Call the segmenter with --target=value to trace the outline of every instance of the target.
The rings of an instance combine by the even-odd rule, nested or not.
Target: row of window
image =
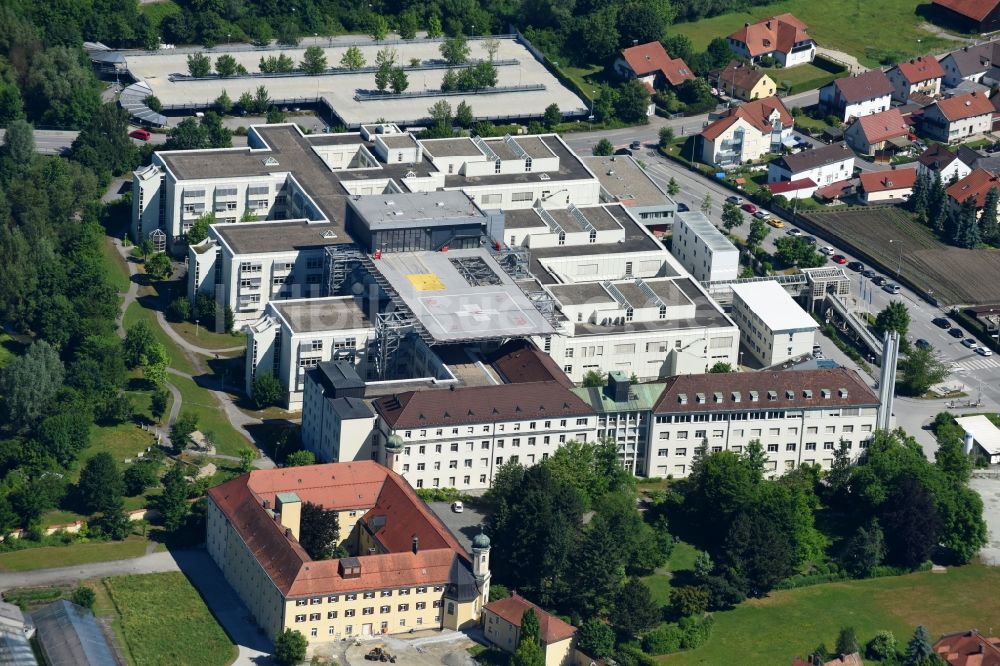
[[[309,621],[320,621],[322,618],[322,613],[310,613],[307,620],[307,614],[297,614],[294,622],[299,623]],[[362,607],[362,615],[371,615],[375,614],[375,606]],[[387,614],[393,611],[391,605],[381,605],[379,608],[379,614]],[[406,603],[397,604],[397,612],[406,612],[410,610],[410,605]],[[339,611],[334,610],[326,612],[326,619],[337,619]],[[356,609],[344,609],[344,617],[356,617]],[[416,610],[425,610],[427,606],[427,602],[416,602],[414,606]],[[442,604],[441,600],[434,600],[432,608],[440,608]]]
[[[766,451],[770,453],[779,453],[780,445],[776,443],[766,444]],[[804,445],[804,451],[817,451],[817,442],[806,442]],[[688,455],[688,448],[676,448],[674,451],[674,456],[683,457]],[[823,450],[828,451],[833,451],[836,446],[835,442],[828,441],[823,443]],[[792,442],[785,444],[785,452],[795,452],[797,449],[797,443]],[[659,448],[657,451],[657,457],[668,457],[671,451],[666,448]],[[853,450],[853,442],[842,440],[845,448],[848,450]],[[716,445],[709,448],[710,452],[720,452],[724,447]],[[737,453],[742,453],[743,446],[733,446],[729,449]],[[864,449],[868,448],[868,441],[863,441],[859,443],[859,449]]]
[[[353,625],[346,625],[344,633],[348,636],[354,636],[354,629]],[[316,626],[310,629],[309,637],[316,638],[319,634],[319,630]],[[328,626],[328,636],[336,636],[338,633],[335,626]],[[388,632],[388,621],[383,621],[380,628],[382,633]],[[415,622],[418,627],[424,625],[424,617],[418,617]],[[399,627],[407,627],[406,618],[401,618],[399,621]],[[441,622],[441,615],[439,614],[434,617],[434,622]],[[368,633],[370,633],[370,627],[368,627]]]
[[[543,430],[552,428],[553,421],[549,420],[541,421]],[[413,437],[413,430],[404,430],[403,435],[404,439],[408,439]],[[587,425],[587,418],[577,418],[575,424],[578,425]],[[538,421],[532,421],[528,423],[528,429],[538,429]],[[505,423],[499,423],[494,425],[497,431],[505,431]],[[466,434],[474,434],[476,426],[466,426]],[[568,419],[559,419],[559,427],[567,427],[568,423]],[[422,438],[428,436],[428,429],[421,429],[418,436]],[[482,432],[490,432],[491,425],[484,425],[480,427]],[[516,431],[521,430],[521,422],[515,422],[512,429]],[[444,428],[438,428],[435,432],[435,436],[443,436],[444,432]],[[455,435],[459,434],[459,428],[455,427],[451,429],[451,434]]]
[[[395,594],[399,596],[405,596],[410,595],[412,591],[418,594],[423,594],[427,592],[428,586],[420,586],[415,588],[401,588],[394,590],[390,589],[380,590],[377,595],[375,591],[366,591],[362,593],[362,599],[373,599],[377,596],[384,598],[391,597]],[[338,603],[340,600],[340,594],[297,599],[295,601],[296,607],[323,604],[324,600],[328,603]],[[354,601],[358,599],[358,593],[347,593],[343,595],[345,601]],[[439,592],[443,592],[444,587],[440,585],[436,585],[431,588],[435,593]],[[354,517],[358,513],[355,511],[351,511],[349,516]]]

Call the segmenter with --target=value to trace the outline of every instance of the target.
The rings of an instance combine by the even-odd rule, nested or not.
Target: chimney
[[[301,501],[297,494],[293,492],[285,492],[276,494],[276,501],[275,506],[276,510],[280,515],[280,524],[286,528],[286,536],[290,536],[298,540],[300,535]]]
[[[418,554],[419,550],[419,539],[415,534],[412,538],[412,551],[414,555]]]
[[[769,19],[770,20],[766,21],[766,27],[769,31],[772,27],[772,21]]]

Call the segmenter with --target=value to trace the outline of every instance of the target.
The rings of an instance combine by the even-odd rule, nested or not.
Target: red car
[[[137,129],[129,132],[129,136],[133,138],[139,139],[144,141],[148,141],[151,135],[149,131],[144,129]]]
[[[753,203],[747,202],[742,205],[741,208],[751,214],[757,213],[758,209]]]
[[[847,258],[839,254],[835,254],[837,255],[833,255],[832,260],[834,263],[841,264],[847,264]]]

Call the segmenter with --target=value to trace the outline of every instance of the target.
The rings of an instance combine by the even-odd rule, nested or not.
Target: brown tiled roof
[[[976,168],[965,177],[946,188],[946,194],[960,204],[970,197],[975,197],[976,208],[981,208],[985,203],[985,198],[990,189],[994,187],[1000,188],[1000,177],[994,176],[991,172],[981,168]]]
[[[781,100],[776,97],[773,96],[749,102],[726,111],[723,117],[711,124],[702,131],[702,135],[705,139],[714,140],[739,119],[743,118],[752,126],[762,133],[770,132],[771,123],[768,119],[776,109],[779,113],[783,126],[790,126],[793,122],[792,116]]]
[[[563,385],[553,381],[518,384],[456,388],[452,390],[413,391],[380,398],[373,403],[376,410],[392,429],[449,425],[457,425],[501,421],[593,415],[592,408]]]
[[[540,637],[543,643],[550,644],[569,638],[575,634],[577,630],[574,626],[547,612],[515,592],[512,596],[488,603],[483,608],[492,612],[501,618],[515,626],[520,627],[521,619],[525,611],[533,608],[539,620]]]
[[[824,662],[824,666],[864,666],[864,664],[859,653],[856,652],[848,655],[841,655],[831,660]]]
[[[956,154],[951,151],[943,144],[933,144],[917,157],[917,161],[929,168],[936,170],[942,169],[946,167],[957,158]]]
[[[256,470],[208,490],[208,496],[223,513],[277,588],[286,596],[306,596],[357,590],[446,583],[458,557],[467,563],[468,557],[460,544],[401,476],[374,462],[363,461],[267,470]],[[295,492],[303,502],[309,501],[330,509],[369,509],[362,520],[372,528],[377,539],[390,553],[357,557],[361,564],[361,577],[345,578],[340,575],[339,560],[312,561],[298,542],[286,535],[285,528],[263,507],[265,500],[274,507],[274,495],[283,492]],[[412,538],[418,537],[418,553],[412,553]]]
[[[978,22],[983,21],[997,6],[999,0],[932,0],[932,4],[946,8],[958,14]]]
[[[873,144],[893,138],[909,134],[910,127],[897,107],[885,111],[861,117],[856,120],[860,124],[861,130],[869,144]]]
[[[845,368],[826,369],[733,373],[722,375],[713,373],[684,375],[668,378],[664,391],[653,412],[658,413],[818,408],[830,409],[843,407],[877,406],[878,398],[856,373]],[[720,394],[721,400],[716,402],[716,393]],[[758,396],[753,400],[752,392]]]
[[[505,353],[494,358],[491,362],[492,367],[499,373],[504,381],[511,384],[517,384],[547,381],[556,381],[568,388],[573,388],[574,384],[549,355],[538,350],[534,345],[527,341],[514,341],[508,345],[504,345],[500,351]]]
[[[869,172],[863,172],[859,177],[862,188],[869,193],[906,188],[912,188],[916,180],[916,168],[909,168]]]
[[[994,637],[985,637],[974,629],[967,631],[943,635],[933,646],[934,652],[943,657],[950,666],[1000,666],[1000,648],[998,648],[998,639]]]
[[[854,103],[891,94],[895,89],[885,73],[878,69],[874,69],[858,75],[838,79],[832,83],[839,91],[841,97],[848,103]]]
[[[756,67],[744,65],[742,62],[734,60],[724,69],[718,73],[718,79],[720,84],[726,84],[747,90],[752,89],[763,77],[767,76],[766,73]]]
[[[898,70],[904,77],[911,84],[942,77],[944,76],[944,70],[934,56],[923,56],[922,57],[903,62],[897,65]]]
[[[785,155],[777,160],[777,164],[783,164],[788,171],[794,174],[854,157],[854,154],[843,141],[803,151],[799,153]]]
[[[731,34],[729,38],[746,44],[748,50],[751,57],[777,51],[785,53],[790,52],[794,44],[810,38],[805,24],[788,12],[777,16],[766,18],[754,24],[748,24],[739,30]]]
[[[690,68],[682,59],[671,59],[660,41],[654,41],[648,43],[634,46],[623,50],[622,56],[636,75],[641,77],[656,72],[662,73],[671,86],[677,86],[687,80],[693,80],[695,77]]]
[[[954,121],[982,115],[992,114],[994,110],[993,104],[985,94],[975,92],[956,96],[947,99],[939,100],[936,104],[943,116],[950,121]]]

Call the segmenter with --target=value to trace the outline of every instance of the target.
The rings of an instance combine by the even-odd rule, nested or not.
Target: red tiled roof
[[[718,73],[718,78],[720,85],[728,84],[729,86],[749,90],[753,88],[763,77],[768,76],[765,72],[754,66],[748,66],[739,61],[734,60],[725,68]]]
[[[774,195],[784,194],[788,192],[817,187],[817,185],[811,178],[806,178],[793,181],[780,181],[768,184],[767,186]]]
[[[549,355],[539,351],[534,345],[527,341],[516,341],[502,347],[499,351],[504,352],[490,363],[506,383],[517,384],[547,381],[556,381],[568,388],[573,388],[574,384]]]
[[[1000,650],[997,638],[983,636],[975,629],[967,631],[944,635],[933,646],[934,651],[945,659],[949,666],[1000,666]]]
[[[943,144],[933,144],[924,151],[917,159],[923,165],[936,170],[946,167],[953,161],[957,159],[957,155],[951,151]]]
[[[790,52],[794,44],[803,41],[810,39],[805,24],[788,12],[777,16],[766,18],[756,23],[746,25],[728,37],[745,44],[751,57],[757,56],[776,51],[784,53]]]
[[[932,0],[932,4],[946,8],[958,14],[978,22],[983,21],[997,6],[999,0]]]
[[[654,409],[654,413],[666,413],[773,409],[834,408],[878,405],[878,398],[856,373],[845,368],[829,369],[775,371],[729,374],[722,376],[710,373],[674,376],[666,381],[666,387]],[[721,401],[715,402],[716,392],[721,393]],[[704,396],[705,402],[698,403],[698,394]],[[757,400],[752,400],[751,391],[757,392]],[[812,392],[812,397],[804,397],[807,390]],[[823,390],[829,391],[828,397],[824,397]],[[735,398],[734,393],[739,393],[739,403]],[[686,401],[682,403],[680,397],[683,393]]]
[[[363,461],[267,470],[256,470],[208,490],[209,498],[227,518],[276,587],[286,596],[305,596],[356,590],[446,583],[456,558],[469,559],[463,548],[402,477],[375,462]],[[285,534],[285,528],[262,506],[266,500],[274,507],[274,495],[283,492],[295,492],[303,502],[310,501],[329,509],[368,508],[363,520],[372,528],[378,540],[390,553],[360,556],[361,577],[344,579],[339,573],[339,560],[312,561],[298,542]],[[418,538],[418,553],[411,551],[413,536]],[[376,516],[384,518],[384,523],[373,520]]]
[[[989,190],[994,187],[1000,188],[1000,178],[982,168],[976,168],[964,178],[946,188],[946,194],[960,204],[970,197],[974,197],[976,202],[976,208],[981,208],[985,203],[985,198]]]
[[[662,73],[672,87],[679,85],[685,81],[694,79],[695,77],[690,68],[682,59],[671,59],[659,41],[655,41],[627,48],[622,51],[622,56],[636,75],[640,77],[657,72]]]
[[[862,188],[869,193],[908,188],[914,187],[916,179],[916,168],[908,168],[883,171],[863,172],[859,177]]]
[[[982,93],[973,92],[967,94],[955,96],[947,99],[939,100],[936,104],[942,115],[949,121],[954,121],[977,116],[990,114],[994,112],[993,104],[987,96]]]
[[[842,655],[826,662],[825,662],[823,666],[864,666],[864,664],[859,653],[856,652],[848,655]]]
[[[778,111],[783,127],[793,124],[793,118],[781,100],[773,96],[758,100],[755,100],[727,110],[724,116],[704,129],[701,134],[705,139],[714,140],[739,119],[742,118],[762,133],[770,132],[771,124],[769,118],[774,111]]]
[[[893,85],[885,73],[878,69],[874,69],[861,74],[837,79],[832,84],[839,90],[841,98],[848,103],[854,103],[883,96],[890,95],[894,89]]]
[[[897,64],[897,68],[907,81],[911,84],[942,77],[944,76],[944,70],[937,60],[932,56],[922,56],[922,57]]]
[[[892,138],[908,135],[911,129],[898,108],[891,108],[885,111],[861,117],[856,120],[860,124],[861,130],[869,144],[875,144]]]
[[[593,408],[560,383],[553,381],[460,388],[450,390],[433,390],[411,391],[377,399],[372,405],[392,429],[448,425],[457,425],[495,421],[560,418],[593,414]]]
[[[551,644],[569,638],[575,634],[577,630],[574,626],[547,612],[515,592],[512,596],[499,600],[491,602],[484,606],[484,610],[488,610],[515,626],[520,627],[521,619],[525,611],[533,608],[539,620],[540,638],[546,644]]]

